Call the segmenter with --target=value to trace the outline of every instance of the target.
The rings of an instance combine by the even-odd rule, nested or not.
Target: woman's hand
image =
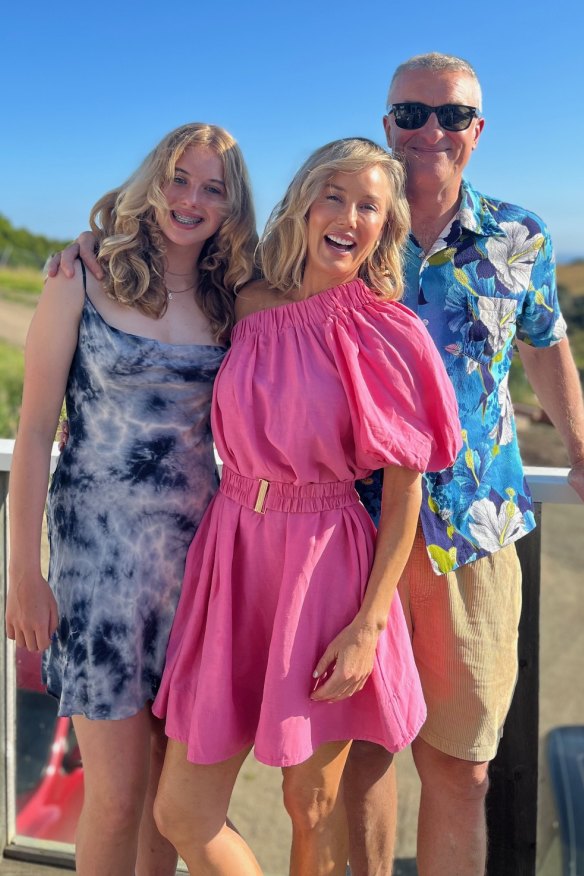
[[[86,231],[79,235],[77,239],[62,251],[53,255],[47,263],[46,272],[49,277],[56,277],[60,269],[69,280],[75,276],[75,260],[80,257],[90,272],[99,280],[103,279],[104,273],[95,256],[96,238],[92,232]]]
[[[7,637],[14,640],[19,647],[25,647],[30,651],[41,651],[49,647],[52,635],[58,626],[58,616],[57,603],[47,582],[39,572],[12,581],[7,595],[6,626]]]
[[[60,421],[56,436],[58,445],[58,449],[61,454],[66,447],[70,436],[69,423],[68,419],[65,418]]]
[[[345,699],[362,689],[373,669],[377,643],[380,632],[379,628],[364,623],[357,616],[354,621],[342,630],[329,645],[318,662],[314,672],[315,679],[322,675],[334,663],[334,669],[326,682],[312,693],[310,698],[315,701],[335,701]]]

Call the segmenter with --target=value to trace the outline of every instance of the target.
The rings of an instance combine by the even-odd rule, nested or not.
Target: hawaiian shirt
[[[463,181],[460,210],[426,255],[411,234],[405,256],[406,293],[403,301],[422,318],[438,348],[456,392],[462,429],[463,447],[452,469],[424,475],[421,521],[429,557],[438,575],[492,553],[528,533],[535,525],[532,502],[522,468],[508,383],[514,337],[536,347],[548,347],[562,340],[567,330],[558,305],[553,249],[547,228],[537,216],[516,206],[484,196]],[[358,487],[366,506],[374,515],[379,508],[379,476]]]

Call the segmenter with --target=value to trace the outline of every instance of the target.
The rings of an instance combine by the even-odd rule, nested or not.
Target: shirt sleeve
[[[432,339],[420,319],[400,303],[378,300],[332,323],[327,334],[327,342],[331,350],[343,384],[350,408],[358,465],[368,470],[397,464],[418,471],[439,471],[452,465],[461,446],[461,430],[454,391]]]
[[[522,341],[535,347],[546,347],[554,345],[566,336],[567,327],[561,312],[557,292],[555,262],[552,242],[547,228],[543,226],[543,242],[539,250],[531,273],[529,286],[524,298],[522,307],[517,317],[517,338]]]

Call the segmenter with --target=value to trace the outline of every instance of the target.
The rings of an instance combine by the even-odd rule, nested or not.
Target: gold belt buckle
[[[264,505],[269,486],[269,481],[261,478],[260,477],[258,491],[254,507],[254,511],[261,514],[265,514],[265,509]]]

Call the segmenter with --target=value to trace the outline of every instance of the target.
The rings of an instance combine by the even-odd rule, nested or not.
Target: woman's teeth
[[[325,235],[325,240],[336,248],[342,249],[346,251],[352,248],[356,243],[352,240],[347,238],[343,238],[335,235]]]

